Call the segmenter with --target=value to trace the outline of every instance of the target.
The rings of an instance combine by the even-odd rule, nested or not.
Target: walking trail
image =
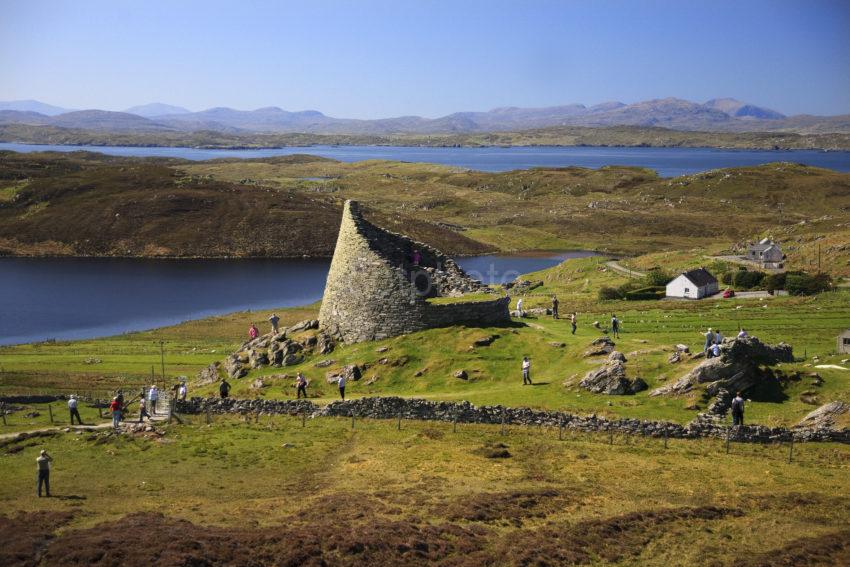
[[[112,428],[112,422],[111,421],[89,425],[78,425],[74,426],[64,425],[59,425],[23,431],[19,431],[0,434],[0,441],[14,438],[23,435],[27,436],[35,434],[47,433],[69,429],[72,431],[83,431],[87,432],[108,430]],[[171,401],[169,393],[160,391],[159,398],[157,405],[157,413],[151,416],[150,423],[154,424],[167,422],[169,418],[170,414]],[[137,424],[138,415],[138,411],[133,412],[122,421],[122,426]]]
[[[619,264],[617,261],[612,260],[606,262],[606,266],[619,273],[633,278],[640,278],[646,275],[644,272],[640,272],[632,269],[627,268]]]

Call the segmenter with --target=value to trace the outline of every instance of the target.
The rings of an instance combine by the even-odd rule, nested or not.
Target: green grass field
[[[199,423],[166,426],[163,434],[113,436],[61,433],[0,448],[0,504],[10,516],[0,517],[6,542],[0,551],[4,564],[16,566],[15,553],[40,555],[42,564],[106,564],[106,559],[146,557],[173,565],[174,557],[202,557],[210,564],[227,563],[228,557],[294,564],[416,564],[426,561],[452,565],[606,564],[619,565],[733,565],[769,565],[797,558],[807,564],[838,565],[848,550],[850,451],[844,446],[814,444],[797,447],[794,463],[787,463],[787,447],[733,444],[729,455],[720,441],[671,441],[666,450],[661,440],[616,438],[612,447],[604,435],[569,435],[561,442],[555,430],[517,427],[500,436],[498,427],[462,425],[455,434],[450,424],[405,421],[398,432],[393,421],[358,421],[353,431],[348,419],[319,418],[302,427],[299,419],[278,417],[255,424],[218,416],[211,426]],[[55,457],[51,480],[54,499],[34,497],[34,458],[43,446]],[[491,458],[494,446],[502,458]]]

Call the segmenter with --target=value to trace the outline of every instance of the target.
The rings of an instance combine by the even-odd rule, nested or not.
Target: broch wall
[[[485,286],[467,276],[455,262],[430,246],[381,229],[365,220],[356,201],[347,201],[344,207],[339,234],[319,314],[320,327],[335,338],[349,343],[380,339],[430,328],[458,324],[494,325],[509,322],[508,298],[498,298],[488,301],[431,304],[426,299],[441,296],[460,296],[464,293],[487,290]],[[416,266],[412,260],[415,250],[419,250],[420,260]]]

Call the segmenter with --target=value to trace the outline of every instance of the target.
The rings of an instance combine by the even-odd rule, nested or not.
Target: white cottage
[[[666,285],[666,297],[680,298],[698,299],[715,294],[719,291],[719,287],[717,279],[704,268],[698,268],[683,273],[674,279]]]
[[[784,265],[785,255],[778,244],[767,238],[766,238],[755,244],[748,245],[746,259],[757,264],[763,268],[781,269]]]

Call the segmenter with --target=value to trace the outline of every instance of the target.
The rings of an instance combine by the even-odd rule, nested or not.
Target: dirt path
[[[626,276],[634,278],[640,278],[646,275],[644,272],[641,272],[627,268],[619,264],[617,261],[612,260],[606,262],[606,266],[619,273]]]

